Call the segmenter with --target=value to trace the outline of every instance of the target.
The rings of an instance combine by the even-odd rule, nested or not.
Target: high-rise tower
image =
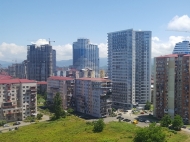
[[[73,44],[73,67],[78,70],[84,69],[85,68],[89,68],[95,71],[95,77],[98,77],[99,75],[99,49],[97,45],[91,44],[89,39],[78,39],[76,43],[75,41]]]
[[[56,61],[56,54],[55,50],[53,50],[51,45],[47,44],[38,46],[34,44],[26,46],[28,47],[27,56],[27,73],[28,79],[40,81],[46,81],[48,77],[52,76],[55,70],[56,65],[55,59]]]
[[[190,45],[189,41],[184,41],[177,43],[174,48],[173,53],[174,54],[190,54]]]
[[[128,109],[138,104],[140,106],[142,103],[143,105],[148,101],[150,101],[150,88],[151,72],[150,68],[151,68],[150,64],[151,60],[151,31],[135,31],[132,29],[128,29],[130,30],[126,30],[108,33],[108,75],[112,82],[113,83],[112,88],[112,96],[113,106],[117,108],[121,108]]]

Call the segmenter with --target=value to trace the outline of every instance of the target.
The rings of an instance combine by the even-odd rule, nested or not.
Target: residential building
[[[33,44],[26,47],[28,48],[27,55],[27,75],[28,79],[30,79],[40,81],[47,81],[47,78],[55,74],[55,70],[56,64],[55,66],[56,56],[56,52],[53,50],[51,45],[49,44],[42,45],[38,46],[38,45]]]
[[[190,54],[190,45],[189,41],[184,41],[177,43],[174,48],[173,53],[174,54]]]
[[[47,94],[47,82],[45,81],[40,81],[38,82],[37,83],[37,90],[38,94],[45,95],[46,92]]]
[[[185,55],[183,54],[170,54],[172,55],[168,55],[157,57],[155,59],[155,63],[154,61],[155,66],[154,71],[155,69],[154,82],[154,95],[153,99],[154,107],[154,116],[158,118],[162,118],[166,113],[172,117],[173,117],[177,114],[179,114],[183,119],[185,124],[186,123],[190,123],[190,112],[189,114],[190,106],[190,96],[189,98],[190,92],[189,94],[190,83],[189,78],[190,74],[189,70],[190,62],[189,64],[190,58],[190,54]]]
[[[144,106],[148,100],[150,102],[151,90],[151,82],[150,84],[151,76],[151,31],[135,31],[132,29],[127,30],[119,31],[108,33],[108,77],[112,80],[113,86],[112,91],[113,107],[118,108],[126,109],[130,109],[134,106]]]
[[[19,121],[25,119],[26,117],[36,115],[37,111],[37,104],[36,100],[37,96],[37,85],[36,81],[24,79],[2,79],[4,80],[0,80],[0,120],[13,121]]]
[[[82,39],[78,39],[76,43],[75,41],[73,44],[73,68],[80,70],[85,68],[89,68],[95,71],[95,77],[98,77],[99,75],[99,49],[97,45],[91,44],[89,39],[85,39],[80,38]]]
[[[53,103],[54,95],[55,97],[56,93],[60,93],[60,95],[62,99],[62,103],[63,109],[72,108],[75,106],[73,95],[74,87],[74,78],[66,77],[56,76],[52,76],[48,78],[47,83],[47,100],[49,103]]]
[[[13,77],[15,78],[26,79],[27,77],[27,61],[25,60],[21,63],[15,63],[10,66],[8,66],[8,74]]]
[[[112,104],[111,97],[111,90],[112,86],[111,81],[107,79],[97,78],[79,78],[75,80],[75,95],[76,107],[77,111],[83,113],[96,117],[101,118],[99,117],[109,116],[109,114],[111,111],[111,102]]]

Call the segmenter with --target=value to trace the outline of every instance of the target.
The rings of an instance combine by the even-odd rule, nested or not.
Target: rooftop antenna
[[[49,37],[49,45],[51,45],[51,42],[55,42],[56,41],[51,41]]]

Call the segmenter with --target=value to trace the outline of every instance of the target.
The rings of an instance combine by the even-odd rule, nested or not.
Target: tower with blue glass
[[[79,39],[73,43],[73,67],[78,70],[85,69],[83,68],[88,68],[94,70],[95,72],[95,77],[99,77],[99,49],[97,45],[91,44],[89,39],[81,38]]]

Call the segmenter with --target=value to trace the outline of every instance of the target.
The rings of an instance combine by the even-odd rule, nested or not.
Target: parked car
[[[14,125],[12,126],[17,125],[18,125],[22,124],[18,121],[12,124]]]
[[[122,115],[122,113],[118,113],[118,115]]]
[[[141,112],[141,114],[144,114],[144,112]]]
[[[126,119],[122,120],[124,121],[129,122],[132,120]]]
[[[139,122],[145,122],[145,120],[141,119],[139,119]]]
[[[183,128],[187,129],[186,128],[185,124],[184,126],[181,127]]]
[[[122,116],[118,116],[117,119],[120,119],[121,117]]]
[[[3,127],[9,127],[11,125],[5,124],[4,123]]]
[[[148,120],[146,120],[145,123],[150,123],[150,121]]]
[[[121,117],[120,120],[123,120],[125,118]]]

